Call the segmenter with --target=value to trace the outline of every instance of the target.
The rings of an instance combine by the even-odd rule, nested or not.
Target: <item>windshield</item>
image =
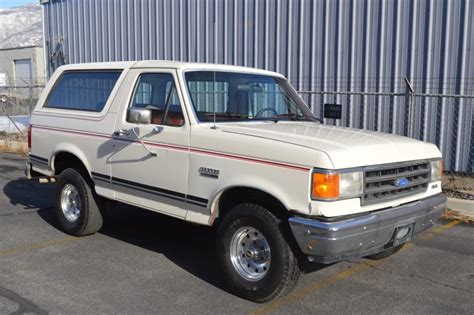
[[[276,121],[283,120],[315,120],[310,111],[302,101],[291,89],[286,80],[270,76],[263,75],[229,72],[195,71],[185,73],[186,81],[196,115],[201,122],[210,122],[214,121],[221,122],[229,121],[270,120]]]

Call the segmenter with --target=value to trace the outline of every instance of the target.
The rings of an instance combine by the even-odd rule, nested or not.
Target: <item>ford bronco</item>
[[[303,262],[332,263],[351,257],[366,257],[377,259],[391,255],[439,219],[446,205],[446,199],[441,193],[442,159],[435,145],[391,134],[325,125],[314,115],[283,76],[273,72],[233,66],[156,61],[123,62],[67,65],[56,70],[40,98],[32,115],[29,133],[29,161],[25,169],[28,176],[39,176],[44,181],[55,181],[57,189],[55,201],[58,221],[63,231],[76,236],[89,235],[99,230],[103,223],[102,211],[110,200],[137,206],[198,224],[217,228],[216,246],[220,267],[230,289],[238,295],[253,301],[264,302],[288,293],[297,282]]]

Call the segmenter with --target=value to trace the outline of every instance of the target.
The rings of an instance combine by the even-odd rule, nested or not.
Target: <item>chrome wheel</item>
[[[236,231],[231,240],[230,249],[230,256],[234,268],[240,276],[249,281],[257,281],[265,277],[270,267],[271,257],[271,252],[269,244],[264,235],[256,229],[252,227],[243,227]]]
[[[76,221],[79,218],[81,209],[81,203],[80,196],[78,192],[77,188],[70,184],[66,184],[63,188],[61,192],[61,209],[63,213],[66,220],[72,223]]]

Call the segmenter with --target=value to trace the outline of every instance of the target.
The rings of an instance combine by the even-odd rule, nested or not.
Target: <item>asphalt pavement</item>
[[[54,185],[37,183],[23,178],[24,157],[0,153],[0,313],[69,313],[194,313],[279,313],[283,314],[330,313],[389,313],[472,314],[474,309],[474,226],[456,221],[443,221],[393,256],[380,261],[353,259],[330,265],[312,265],[291,294],[281,299],[264,304],[257,304],[239,298],[227,292],[214,253],[214,232],[207,228],[193,225],[152,212],[122,205],[107,213],[104,227],[97,234],[79,239],[65,234],[57,228],[53,210]]]

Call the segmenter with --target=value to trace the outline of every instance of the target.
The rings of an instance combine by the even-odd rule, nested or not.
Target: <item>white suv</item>
[[[57,181],[56,215],[65,232],[79,236],[92,234],[102,227],[102,210],[110,200],[138,206],[188,221],[217,228],[217,251],[223,273],[231,289],[242,297],[262,303],[287,293],[298,280],[302,260],[329,264],[350,257],[385,257],[395,252],[405,243],[439,219],[447,201],[441,194],[442,161],[440,152],[434,145],[390,134],[324,125],[315,117],[283,76],[272,72],[233,66],[153,61],[70,65],[61,67],[54,74],[43,93],[32,115],[29,138],[30,152],[26,174],[43,176]]]

